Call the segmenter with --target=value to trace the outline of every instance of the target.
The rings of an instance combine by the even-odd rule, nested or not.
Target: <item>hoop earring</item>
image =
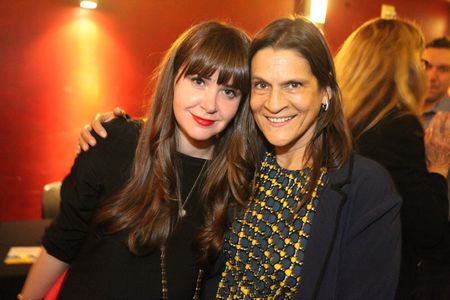
[[[322,103],[321,106],[322,111],[327,111],[329,107],[329,103],[327,100],[326,103]]]

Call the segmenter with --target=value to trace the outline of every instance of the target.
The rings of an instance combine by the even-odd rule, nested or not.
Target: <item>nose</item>
[[[287,106],[287,102],[283,94],[277,89],[272,89],[267,97],[268,97],[264,105],[265,109],[271,113],[275,114],[281,111]]]
[[[434,66],[433,66],[427,70],[427,74],[430,80],[436,80],[438,78],[437,73],[437,68]]]
[[[219,91],[215,89],[213,89],[207,92],[202,100],[201,105],[201,106],[208,114],[212,114],[216,112],[217,110],[217,99]]]
[[[210,91],[209,91],[202,100],[201,105],[201,106],[207,113],[212,114],[216,112],[217,112],[217,99],[219,91],[214,89]]]

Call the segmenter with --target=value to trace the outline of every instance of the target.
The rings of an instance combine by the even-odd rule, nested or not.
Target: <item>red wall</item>
[[[423,29],[427,41],[445,35],[449,35],[450,30],[449,26],[450,16],[450,1],[442,0],[328,0],[328,10],[326,22],[324,29],[325,34],[332,50],[336,52],[339,47],[348,35],[367,20],[380,16],[382,4],[394,5],[398,16],[401,17],[415,20],[418,25]]]
[[[0,1],[0,127],[0,220],[40,218],[40,201],[42,186],[46,183],[62,179],[73,162],[79,129],[97,112],[109,110],[119,104],[133,115],[140,115],[144,113],[145,91],[148,76],[159,61],[162,53],[179,34],[190,25],[199,21],[214,18],[231,22],[252,33],[275,18],[301,10],[303,0],[247,0],[243,1],[201,0],[184,1],[176,0],[104,0],[101,7],[93,12],[77,8],[75,0]],[[330,0],[325,33],[333,49],[337,48],[348,34],[365,20],[379,15],[381,2],[376,0]],[[449,4],[442,0],[403,0],[388,3],[395,5],[400,16],[416,18],[431,38],[448,32]]]
[[[62,179],[73,162],[79,129],[97,112],[109,110],[118,104],[134,115],[142,115],[148,76],[159,61],[162,53],[179,34],[189,26],[199,21],[214,18],[232,22],[252,33],[274,18],[291,13],[294,9],[294,0],[267,1],[262,6],[260,0],[232,1],[206,0],[185,1],[175,0],[154,1],[142,0],[107,0],[100,2],[104,5],[95,11],[79,9],[75,0],[16,0],[12,1],[0,1],[0,159],[0,220],[40,218],[40,209],[42,186],[46,183]]]

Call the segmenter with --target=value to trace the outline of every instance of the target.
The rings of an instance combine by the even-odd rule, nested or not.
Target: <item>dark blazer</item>
[[[398,294],[398,299],[410,299],[412,294],[417,294],[417,290],[424,280],[419,278],[424,276],[424,266],[427,261],[450,255],[448,251],[450,243],[450,239],[448,223],[448,215],[447,182],[445,177],[439,174],[428,172],[425,157],[425,150],[423,138],[424,132],[418,117],[402,114],[400,110],[394,109],[378,123],[373,127],[356,139],[356,147],[359,153],[378,162],[388,170],[394,181],[397,189],[403,200],[401,212],[402,236],[403,240],[402,249],[402,261]]]
[[[424,133],[421,123],[417,117],[410,115],[405,115],[395,109],[385,117],[375,126],[356,139],[356,148],[359,153],[378,162],[389,171],[403,200],[401,215],[402,219],[402,231],[404,240],[417,246],[433,246],[439,243],[445,234],[448,220],[447,182],[445,177],[436,173],[429,173],[427,167],[425,158]]]
[[[401,242],[399,213],[401,201],[386,170],[374,162],[355,154],[342,168],[329,173],[329,180],[321,194],[318,208],[312,227],[306,250],[301,285],[295,299],[394,299],[399,267]],[[203,299],[214,299],[223,268],[224,259],[222,255],[211,269],[205,283]]]

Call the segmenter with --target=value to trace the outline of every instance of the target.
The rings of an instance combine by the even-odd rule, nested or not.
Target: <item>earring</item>
[[[329,106],[329,102],[327,100],[326,103],[322,103],[321,108],[323,111],[327,111]]]

